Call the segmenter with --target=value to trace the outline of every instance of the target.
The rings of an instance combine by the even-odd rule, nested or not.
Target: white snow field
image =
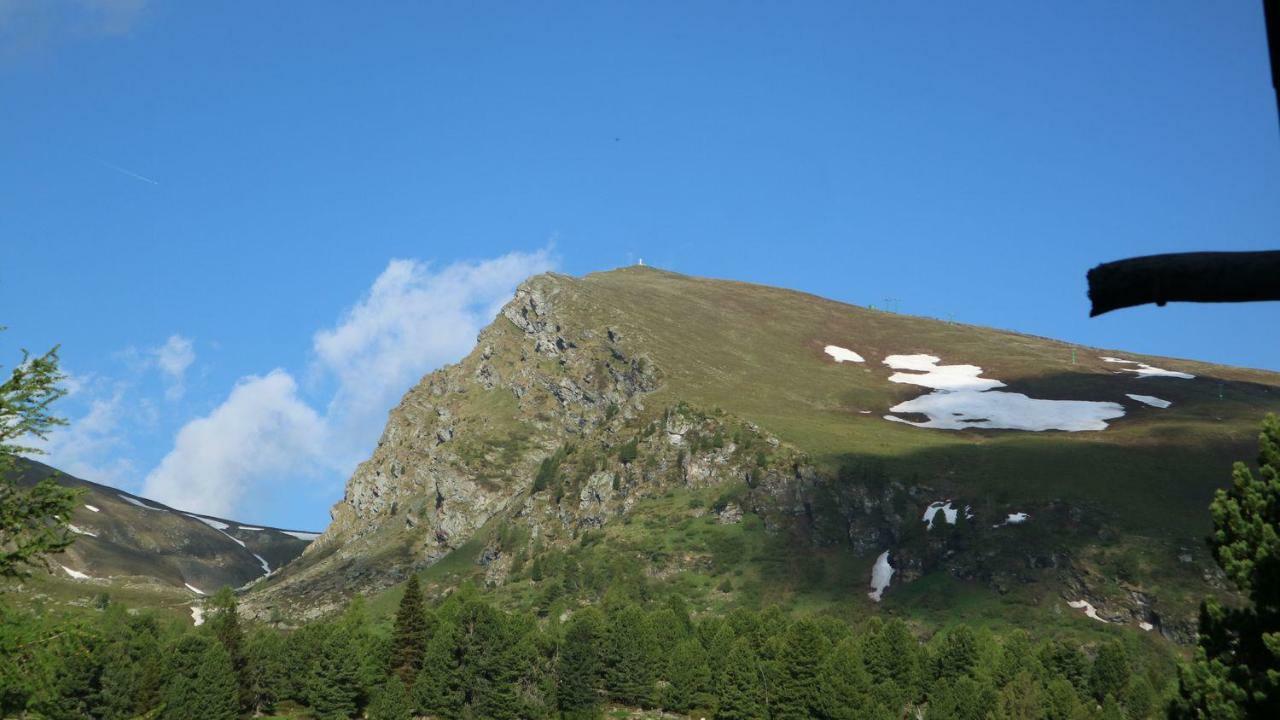
[[[1103,623],[1109,623],[1109,621],[1099,616],[1096,609],[1091,603],[1085,600],[1067,602],[1069,606],[1075,609],[1083,609],[1088,617]]]
[[[283,533],[302,540],[310,541],[314,540],[320,536],[320,533],[305,532],[299,531],[290,531],[284,530]]]
[[[1121,371],[1136,373],[1139,378],[1156,377],[1167,377],[1183,379],[1195,379],[1194,375],[1188,373],[1168,370],[1158,368],[1136,361],[1104,356],[1099,358],[1107,363],[1128,364],[1139,366],[1135,368],[1120,368]]]
[[[191,607],[191,613],[194,625],[199,627],[203,622],[203,608],[198,605],[194,604]]]
[[[97,537],[96,533],[88,531],[73,524],[68,523],[67,527],[74,533],[88,536],[93,537]]]
[[[851,362],[861,363],[864,362],[864,358],[854,351],[835,345],[828,345],[824,347],[824,352],[833,358],[836,363]]]
[[[265,529],[260,527],[248,526],[241,525],[237,528],[241,530],[254,531],[262,531]]]
[[[84,507],[89,510],[96,513],[100,512],[99,508],[96,507],[92,505],[86,504],[85,503]]]
[[[1101,431],[1108,426],[1107,421],[1124,416],[1124,407],[1114,402],[1036,399],[1020,393],[993,390],[1005,384],[997,380],[981,378],[982,368],[972,365],[938,365],[939,358],[929,355],[890,355],[883,362],[896,370],[913,370],[919,373],[897,372],[889,378],[892,382],[912,384],[930,388],[933,392],[893,406],[889,412],[924,414],[929,420],[916,422],[892,415],[884,415],[885,419],[923,428],[954,430],[975,428],[1027,430]]]
[[[889,586],[891,578],[894,573],[894,569],[889,562],[889,551],[884,551],[877,559],[872,571],[870,586],[872,589],[867,596],[875,602],[880,602],[884,590]]]
[[[217,530],[222,531],[226,530],[231,526],[226,523],[190,514],[185,514],[191,518],[197,520]]]
[[[947,501],[937,501],[930,504],[926,509],[921,520],[927,524],[927,528],[931,530],[933,526],[935,516],[940,511],[943,513],[945,521],[953,526],[956,522],[958,514],[958,509],[952,507],[950,499]]]
[[[1126,397],[1141,403],[1158,408],[1167,408],[1173,403],[1154,396],[1134,394],[1126,394]]]
[[[159,509],[146,504],[135,498],[122,494],[118,493],[118,497],[131,504],[144,509],[154,511]]]
[[[896,373],[889,378],[890,382],[912,384],[939,390],[955,391],[966,390],[978,392],[1005,386],[1003,382],[993,379],[981,378],[982,368],[972,365],[953,365],[939,366],[940,358],[934,356],[921,354],[917,355],[890,355],[882,361],[892,369],[914,371],[922,374]]]
[[[189,583],[184,583],[185,587],[199,595],[205,595],[206,593],[198,588],[194,586]]]
[[[1005,525],[1015,525],[1025,523],[1029,518],[1029,514],[1024,512],[1017,512],[1008,514],[1005,520],[992,526],[993,528]]]
[[[67,567],[62,565],[59,565],[68,575],[74,579],[81,580],[89,580],[94,578],[86,574]]]
[[[1149,632],[1154,629],[1154,625],[1148,622],[1139,622],[1139,627],[1143,630]]]

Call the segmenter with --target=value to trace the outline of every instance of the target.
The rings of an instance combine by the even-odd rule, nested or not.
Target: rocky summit
[[[1085,347],[1038,337],[852,306],[793,291],[631,267],[578,278],[549,273],[526,280],[462,361],[426,375],[391,412],[378,446],[353,474],[325,532],[298,559],[253,587],[243,600],[250,614],[308,618],[333,612],[356,594],[375,594],[419,571],[437,596],[468,582],[486,585],[500,602],[550,611],[599,579],[634,573],[715,607],[781,604],[839,608],[846,612],[985,617],[1025,624],[1046,621],[1122,624],[1184,643],[1192,637],[1199,598],[1227,591],[1203,544],[1213,490],[1227,483],[1232,460],[1253,457],[1258,423],[1266,412],[1280,409],[1280,374]]]

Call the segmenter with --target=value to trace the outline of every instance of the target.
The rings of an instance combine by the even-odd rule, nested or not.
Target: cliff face
[[[697,575],[718,588],[707,597],[724,604],[747,592],[758,602],[809,594],[875,606],[864,597],[871,564],[885,551],[895,572],[885,602],[931,603],[909,589],[926,576],[980,587],[998,602],[1052,606],[1058,614],[1084,599],[1113,622],[1149,624],[1181,640],[1201,595],[1221,589],[1199,541],[1209,521],[1203,507],[1235,458],[1251,456],[1257,418],[1278,404],[1280,382],[1270,373],[1127,355],[1126,363],[1166,369],[1167,376],[1140,379],[1115,362],[1116,351],[1091,351],[1040,338],[862,309],[782,290],[634,268],[580,278],[549,274],[526,281],[461,362],[428,374],[392,410],[379,445],[351,478],[329,528],[299,559],[246,595],[249,612],[308,616],[332,611],[352,595],[374,593],[447,558],[457,573],[497,588],[543,589],[524,567],[542,557],[574,558],[601,544],[661,582]],[[892,364],[929,355],[999,382],[1018,403],[1059,402],[1070,408],[1108,403],[1110,422],[1088,432],[986,429],[977,415],[967,430],[941,430],[911,425],[921,418],[906,412],[892,422],[890,407],[923,397]],[[1140,393],[1171,402],[1158,410],[1129,399]]]

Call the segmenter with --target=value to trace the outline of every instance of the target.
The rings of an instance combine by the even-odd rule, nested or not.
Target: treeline
[[[679,596],[648,608],[626,601],[580,608],[567,617],[546,619],[496,610],[473,591],[461,590],[434,608],[425,608],[415,580],[410,580],[392,627],[372,623],[358,601],[337,617],[285,632],[265,626],[242,627],[229,591],[211,600],[205,625],[192,629],[149,612],[131,613],[112,603],[90,620],[55,627],[6,625],[4,641],[15,662],[0,672],[0,698],[6,716],[121,719],[142,717],[223,720],[286,711],[301,717],[400,720],[411,718],[598,718],[608,704],[661,710],[703,718],[745,719],[860,718],[996,719],[1149,718],[1163,714],[1163,702],[1147,669],[1138,666],[1119,640],[1084,650],[1059,640],[1035,641],[1022,630],[999,636],[958,625],[922,642],[903,621],[873,619],[859,629],[833,618],[789,618],[776,608],[695,620]]]

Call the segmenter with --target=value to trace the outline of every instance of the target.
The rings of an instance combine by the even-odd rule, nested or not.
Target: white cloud
[[[166,383],[166,399],[173,401],[180,399],[185,393],[185,372],[194,363],[196,356],[191,339],[175,334],[169,337],[165,344],[152,349],[150,353],[154,358],[156,366],[164,375]]]
[[[31,445],[44,451],[47,455],[37,458],[73,476],[118,487],[129,482],[135,470],[133,463],[120,455],[126,444],[125,396],[122,387],[116,387],[109,396],[93,398],[86,413],[66,426],[56,428],[48,434],[47,440],[32,439]],[[77,392],[82,391],[83,385],[77,385]]]
[[[208,415],[189,422],[179,431],[173,449],[145,479],[143,495],[181,509],[225,516],[233,514],[251,484],[310,469],[323,465],[326,434],[324,420],[297,396],[297,384],[287,372],[275,370],[263,377],[251,376],[240,380],[225,401]]]
[[[268,484],[336,482],[368,454],[385,424],[387,412],[420,377],[445,363],[458,360],[470,350],[480,329],[494,318],[522,279],[553,267],[549,249],[530,253],[512,253],[490,260],[454,263],[435,271],[430,264],[412,260],[392,260],[360,300],[340,316],[335,326],[315,333],[313,371],[335,385],[322,415],[300,398],[294,378],[283,370],[241,380],[227,399],[207,416],[191,421],[179,431],[174,448],[147,478],[144,495],[185,510],[233,517]]]
[[[392,260],[358,303],[344,313],[335,327],[317,332],[313,344],[318,366],[337,380],[338,388],[328,406],[327,417],[341,438],[349,440],[341,450],[347,454],[367,453],[384,426],[387,412],[414,383],[431,370],[464,357],[474,344],[477,333],[494,318],[522,279],[553,267],[548,249],[532,253],[511,253],[495,259],[476,262],[459,262],[434,272],[429,264],[413,260]],[[349,457],[345,463],[353,468],[357,458]]]

